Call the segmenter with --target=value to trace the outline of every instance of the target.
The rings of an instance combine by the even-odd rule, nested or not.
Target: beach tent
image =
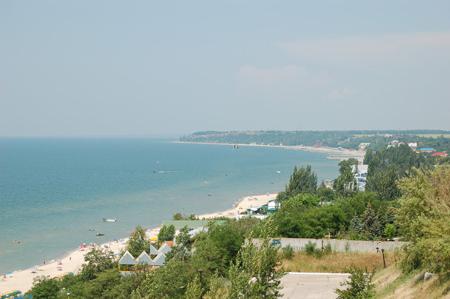
[[[126,251],[123,256],[119,259],[119,265],[135,265],[137,264],[136,261],[132,255],[127,251]]]
[[[150,243],[150,255],[156,255],[158,254],[158,250],[152,245]]]
[[[168,243],[165,243],[159,248],[158,253],[168,254],[166,253],[169,253],[171,251],[171,247],[168,245],[166,244]]]
[[[138,258],[136,260],[137,264],[144,265],[153,265],[153,262],[149,255],[144,251],[138,256]]]
[[[156,266],[163,266],[165,263],[165,259],[166,257],[164,253],[159,253],[153,260],[153,265]]]

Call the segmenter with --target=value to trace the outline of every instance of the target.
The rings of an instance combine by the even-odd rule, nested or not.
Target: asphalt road
[[[344,273],[316,273],[294,272],[288,272],[281,280],[282,289],[281,292],[283,294],[282,298],[289,299],[335,299],[337,296],[335,292],[336,288],[342,288],[341,283],[345,281],[349,275]]]

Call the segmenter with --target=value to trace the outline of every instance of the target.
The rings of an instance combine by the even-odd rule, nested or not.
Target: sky
[[[348,0],[312,1],[232,1],[113,1],[44,1],[1,0],[0,5],[0,136],[178,136],[201,130],[266,130],[427,129],[450,129],[450,1],[379,0],[375,1]]]

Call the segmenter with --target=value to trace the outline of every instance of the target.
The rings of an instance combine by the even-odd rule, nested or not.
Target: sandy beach
[[[88,245],[72,251],[62,258],[49,261],[44,264],[34,266],[24,270],[20,270],[0,275],[0,295],[6,293],[18,290],[24,293],[32,287],[34,278],[45,276],[49,278],[60,277],[70,273],[77,273],[81,268],[84,262],[84,255],[94,246],[110,250],[117,255],[126,247],[127,238],[118,240],[109,242],[99,245]],[[217,217],[223,217],[234,218],[238,216],[241,212],[245,211],[249,208],[258,207],[276,198],[276,193],[270,194],[247,196],[236,202],[231,209],[224,211],[198,215],[199,219],[211,219]],[[159,227],[146,230],[149,237],[157,235]]]
[[[176,143],[199,144],[226,146],[252,147],[261,147],[280,148],[288,150],[296,150],[326,154],[328,159],[335,160],[345,160],[351,158],[357,159],[361,164],[364,159],[365,151],[363,150],[356,150],[344,148],[337,148],[321,146],[311,146],[297,145],[293,146],[283,145],[277,145],[255,144],[239,144],[226,143],[204,142],[198,142],[178,141],[174,142]]]
[[[273,193],[271,194],[259,195],[247,196],[241,199],[241,200],[234,204],[233,208],[225,211],[199,215],[198,216],[199,219],[210,219],[219,217],[236,218],[243,212],[247,211],[247,209],[261,206],[276,198],[277,193]]]

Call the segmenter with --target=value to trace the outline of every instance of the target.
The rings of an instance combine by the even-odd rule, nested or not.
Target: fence
[[[322,248],[330,244],[333,251],[340,252],[376,252],[378,247],[378,250],[384,249],[386,251],[392,251],[400,248],[407,244],[407,242],[395,241],[360,241],[352,240],[330,239],[319,239],[297,238],[278,238],[273,240],[279,240],[281,247],[291,246],[294,251],[304,250],[305,245],[310,242],[316,244],[316,248]],[[255,244],[259,244],[260,240],[254,239]]]

